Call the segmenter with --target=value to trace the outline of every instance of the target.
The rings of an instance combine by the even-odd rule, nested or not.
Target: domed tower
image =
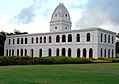
[[[50,32],[60,32],[67,31],[71,30],[71,25],[72,23],[71,22],[70,15],[68,11],[64,5],[62,4],[64,3],[59,3],[59,4],[54,11],[51,18],[50,25]]]

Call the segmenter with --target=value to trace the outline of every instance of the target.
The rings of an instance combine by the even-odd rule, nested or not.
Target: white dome
[[[58,21],[64,21],[70,23],[71,23],[70,15],[68,11],[65,6],[61,3],[59,3],[59,4],[54,11],[52,15],[50,23]]]

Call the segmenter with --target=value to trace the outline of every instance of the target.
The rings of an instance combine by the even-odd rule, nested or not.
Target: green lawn
[[[119,63],[109,63],[105,64],[105,63],[103,64],[72,64],[54,65],[33,65],[15,66],[0,66],[0,84],[119,84]]]

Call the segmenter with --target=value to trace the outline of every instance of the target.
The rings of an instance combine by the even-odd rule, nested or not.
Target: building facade
[[[51,18],[50,25],[50,32],[48,33],[43,33],[29,34],[15,35],[7,36],[6,38],[4,51],[4,55],[7,56],[29,56],[33,57],[52,56],[65,56],[77,58],[85,57],[86,58],[110,58],[115,57],[115,39],[116,33],[108,30],[106,30],[99,28],[91,28],[75,30],[71,30],[71,22],[70,15],[68,11],[64,5],[60,3],[56,8],[53,13]]]

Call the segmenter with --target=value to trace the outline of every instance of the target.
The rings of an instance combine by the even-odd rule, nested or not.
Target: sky
[[[49,32],[50,30],[49,22],[50,22],[52,14],[55,9],[59,4],[59,3],[63,3],[68,10],[71,18],[72,24],[72,30],[77,29],[96,27],[105,29],[110,30],[115,32],[119,32],[119,0],[0,0],[0,31],[8,32],[10,33],[14,31],[15,29],[21,31],[21,32],[36,33],[42,33]]]

